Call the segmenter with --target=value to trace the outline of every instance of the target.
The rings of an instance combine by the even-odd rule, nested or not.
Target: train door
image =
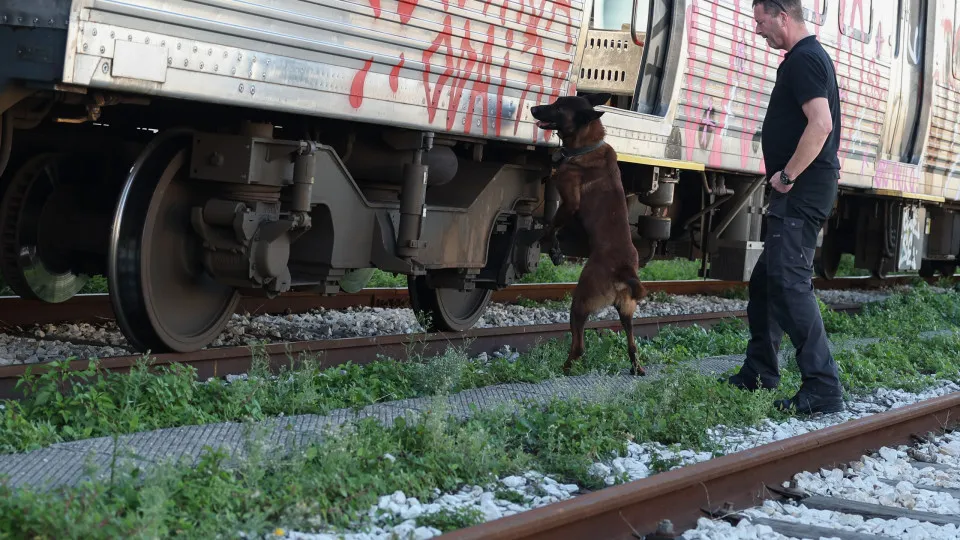
[[[584,92],[608,92],[612,94],[611,106],[644,114],[664,116],[668,110],[673,79],[668,75],[674,73],[679,57],[680,46],[671,42],[671,36],[677,34],[675,10],[683,10],[685,2],[681,0],[594,0],[593,11],[579,71],[578,90]]]
[[[898,93],[897,108],[893,115],[894,120],[890,145],[884,153],[903,163],[919,164],[923,148],[923,141],[921,135],[924,115],[923,104],[930,102],[924,97],[927,92],[925,84],[927,41],[928,0],[898,0],[898,22],[894,50],[894,61],[899,65],[901,72],[898,86],[892,90]]]

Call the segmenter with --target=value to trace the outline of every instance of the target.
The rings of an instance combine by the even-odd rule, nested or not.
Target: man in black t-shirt
[[[838,87],[832,61],[818,41],[806,31],[800,0],[752,0],[757,31],[771,47],[788,51],[777,71],[777,78],[762,127],[762,148],[766,170],[772,190],[769,201],[765,245],[751,276],[748,314],[751,336],[744,365],[728,382],[744,389],[776,388],[779,383],[778,353],[785,330],[797,350],[797,363],[802,375],[802,386],[793,398],[777,401],[777,407],[808,413],[841,411],[844,407],[836,362],[831,355],[812,284],[812,268],[818,232],[831,210],[838,190],[839,168],[838,153],[841,130]]]

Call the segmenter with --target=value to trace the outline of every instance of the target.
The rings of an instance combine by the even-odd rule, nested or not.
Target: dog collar
[[[593,152],[601,147],[605,144],[604,140],[590,146],[571,150],[564,147],[561,147],[558,152],[554,154],[553,161],[558,164],[561,164],[575,157],[581,156]]]

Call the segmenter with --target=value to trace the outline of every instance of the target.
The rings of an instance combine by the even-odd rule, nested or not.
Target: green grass
[[[859,315],[852,315],[826,310],[821,301],[821,312],[827,332],[838,337],[874,337],[915,335],[921,332],[960,327],[960,295],[954,290],[950,289],[945,293],[938,292],[920,280],[907,294],[895,294],[883,302],[867,304]]]
[[[368,288],[407,288],[407,276],[403,274],[397,274],[385,272],[376,268],[370,281],[366,286]]]
[[[700,262],[682,259],[658,260],[652,261],[640,270],[639,274],[642,280],[651,281],[678,280],[687,280],[698,279],[697,273],[700,267]],[[554,265],[547,255],[541,254],[540,261],[537,268],[534,272],[524,275],[518,282],[528,284],[541,283],[562,283],[577,282],[584,265],[566,262],[560,265]],[[367,287],[406,287],[406,276],[388,273],[376,270]]]
[[[57,442],[176,426],[228,421],[257,420],[282,414],[326,414],[338,408],[357,408],[376,403],[451,393],[502,383],[535,382],[561,377],[570,341],[570,337],[544,342],[512,360],[494,357],[483,363],[471,360],[463,349],[451,348],[439,356],[406,362],[384,359],[362,366],[352,363],[326,368],[308,357],[297,370],[287,369],[272,378],[263,361],[256,360],[249,379],[227,383],[200,384],[192,368],[178,364],[159,368],[156,374],[150,374],[144,360],[128,374],[104,372],[94,360],[74,385],[66,387],[66,362],[49,364],[50,369],[38,376],[30,366],[20,383],[25,399],[5,402],[0,417],[0,451],[11,452],[34,449]],[[941,295],[923,284],[907,294],[896,295],[880,305],[867,307],[863,314],[853,316],[833,312],[820,304],[826,327],[834,341],[863,337],[910,339],[925,331],[960,327],[960,294],[952,291]],[[675,365],[694,358],[743,353],[749,336],[744,322],[732,319],[720,322],[708,330],[698,326],[682,327],[666,326],[652,339],[638,339],[638,355],[644,365]],[[607,331],[586,333],[586,354],[574,367],[573,373],[619,374],[630,368],[624,335]]]
[[[535,271],[524,275],[519,281],[519,283],[531,284],[536,283],[562,283],[575,282],[579,279],[583,266],[579,264],[565,262],[559,266],[554,264],[547,255],[541,254],[538,266]]]
[[[591,463],[625,454],[627,441],[649,441],[697,451],[718,452],[707,431],[720,424],[728,428],[757,425],[766,418],[782,419],[784,415],[771,409],[772,400],[789,392],[742,392],[683,367],[674,367],[659,381],[642,381],[633,391],[586,403],[575,399],[522,406],[516,411],[484,411],[463,422],[454,421],[439,406],[419,421],[400,421],[387,428],[368,418],[346,427],[342,432],[288,456],[255,451],[235,468],[227,468],[222,455],[209,453],[197,467],[162,467],[140,485],[137,478],[118,473],[113,483],[102,482],[48,493],[0,488],[0,532],[16,537],[50,536],[68,528],[74,535],[93,538],[175,536],[191,538],[231,536],[238,530],[265,535],[277,528],[307,530],[334,527],[355,527],[381,495],[399,490],[424,502],[430,500],[434,489],[450,492],[464,485],[483,485],[498,477],[535,469],[591,489],[604,487],[602,480],[588,473]],[[844,385],[849,392],[867,392],[880,387],[916,389],[938,377],[958,381],[960,337],[936,338],[921,345],[929,353],[923,361],[910,353],[922,344],[914,337],[889,338],[883,346],[866,346],[854,354],[838,354]],[[418,522],[447,531],[471,525],[481,518],[473,511],[439,513]],[[665,470],[676,463],[651,463],[655,470]],[[787,370],[785,384],[795,383],[795,370]]]
[[[868,270],[860,269],[854,267],[854,255],[848,253],[841,256],[840,262],[836,273],[836,277],[850,277],[867,276],[871,274]]]
[[[641,280],[676,280],[697,279],[698,261],[688,261],[681,258],[670,261],[653,261],[640,271]],[[547,255],[541,255],[540,263],[536,272],[523,276],[519,283],[553,283],[576,282],[582,269],[582,265],[566,263],[558,267],[552,263]],[[371,278],[366,287],[371,288],[407,288],[407,276],[375,269]],[[92,276],[80,292],[81,294],[108,293],[107,279],[103,276]],[[0,278],[0,296],[14,296],[13,292]]]
[[[654,260],[639,270],[639,277],[645,281],[690,280],[698,279],[699,261],[692,261],[680,258],[671,260]],[[558,266],[553,264],[547,255],[542,255],[536,271],[522,277],[519,283],[555,283],[576,282],[579,278],[583,266],[579,264],[567,263]]]
[[[625,395],[598,393],[596,402],[564,401],[523,405],[516,410],[482,411],[463,423],[454,420],[437,404],[425,418],[384,427],[369,419],[345,427],[341,432],[289,456],[252,449],[249,458],[230,469],[220,454],[209,454],[196,469],[172,466],[158,470],[147,480],[118,473],[115,480],[47,493],[0,488],[0,535],[48,538],[69,529],[77,537],[233,537],[237,531],[266,534],[278,527],[302,530],[355,525],[379,496],[399,490],[426,502],[436,488],[446,492],[532,468],[593,489],[604,485],[587,471],[591,463],[625,453],[627,441],[649,441],[699,451],[716,451],[708,431],[718,425],[733,428],[786,417],[772,409],[772,400],[795,392],[800,378],[792,362],[785,372],[782,388],[774,392],[741,392],[675,363],[685,358],[742,351],[746,337],[744,323],[728,321],[709,330],[669,328],[640,346],[648,362],[666,363],[663,379],[642,381]],[[89,372],[87,382],[67,390],[57,369],[25,384],[29,397],[20,403],[6,402],[0,439],[8,451],[62,440],[171,425],[225,420],[248,421],[273,416],[314,412],[420,395],[443,395],[466,388],[512,381],[535,382],[558,376],[568,341],[559,340],[542,344],[514,361],[496,358],[485,364],[472,362],[456,349],[421,363],[379,362],[363,367],[348,365],[325,369],[314,366],[270,380],[263,371],[232,385],[198,385],[190,368],[172,367],[159,377],[149,376],[139,368],[126,375]],[[918,332],[959,326],[960,295],[953,291],[939,294],[924,285],[857,316],[838,314],[828,317],[835,338],[875,336],[882,341],[835,354],[846,392],[862,394],[884,387],[917,391],[939,379],[960,381],[960,337],[952,335],[921,341]],[[590,335],[586,356],[574,372],[616,373],[627,367],[621,336],[609,334]],[[446,531],[476,523],[480,516],[472,512],[445,512],[420,521]],[[666,470],[672,463],[652,463],[654,470]]]
[[[711,378],[679,372],[666,384],[641,384],[636,391],[598,403],[556,401],[539,405],[529,404],[517,412],[488,410],[462,423],[454,421],[438,409],[419,421],[400,421],[388,428],[367,419],[347,427],[339,434],[286,457],[252,448],[251,457],[232,470],[225,465],[223,454],[209,453],[196,468],[161,468],[140,486],[136,479],[119,473],[114,483],[94,483],[50,493],[0,488],[0,532],[18,537],[50,536],[68,529],[73,537],[148,537],[171,536],[198,538],[235,535],[236,530],[265,535],[277,528],[307,530],[325,526],[351,526],[381,495],[400,490],[422,501],[430,500],[434,488],[449,492],[465,484],[484,484],[498,477],[534,468],[589,487],[602,487],[602,480],[587,473],[589,463],[623,453],[630,438],[703,446],[708,437],[701,427],[706,418],[733,426],[755,424],[764,418],[771,396],[738,392],[717,384]],[[446,531],[476,523],[480,517],[469,512],[446,512],[423,521]],[[717,407],[715,413],[702,406],[705,399]]]
[[[208,384],[198,383],[194,368],[180,364],[162,366],[150,374],[148,361],[142,361],[127,374],[103,371],[94,360],[84,372],[70,374],[66,361],[49,363],[47,372],[35,375],[30,367],[20,383],[25,395],[20,401],[6,401],[0,416],[0,452],[31,450],[57,442],[177,426],[229,421],[258,420],[281,414],[325,414],[340,408],[357,408],[380,402],[443,394],[502,383],[521,382],[534,383],[561,376],[569,345],[569,337],[546,342],[519,356],[515,361],[492,356],[486,364],[472,361],[463,349],[449,348],[444,354],[418,361],[402,362],[386,359],[361,366],[351,363],[324,369],[308,358],[297,370],[285,370],[273,379],[262,361],[256,361],[248,380]],[[668,328],[651,340],[638,341],[638,352],[645,363],[675,363],[700,356],[734,353],[746,346],[742,322],[733,320],[709,332],[700,327]],[[586,337],[586,354],[574,368],[574,374],[592,373],[614,374],[629,369],[624,335],[607,331],[600,334],[589,332]],[[80,380],[68,388],[64,383],[71,374]]]
[[[89,294],[104,293],[108,292],[108,285],[107,278],[103,276],[97,275],[91,277],[78,294]],[[16,296],[12,289],[0,278],[0,296]]]
[[[671,260],[654,260],[639,270],[639,276],[643,281],[694,280],[699,279],[700,262],[678,258]],[[535,272],[524,275],[518,282],[523,284],[544,283],[565,283],[577,281],[583,268],[582,264],[566,263],[559,266],[553,264],[547,255],[542,254],[539,265]],[[407,288],[407,279],[405,275],[386,272],[376,269],[366,287],[371,288]],[[870,275],[868,271],[853,268],[853,255],[845,254],[841,259],[840,267],[837,273],[838,277]],[[100,275],[92,277],[80,292],[84,294],[108,292],[107,279]],[[9,296],[14,295],[13,291],[0,280],[0,296]]]
[[[700,279],[698,275],[701,265],[700,261],[677,258],[670,260],[654,260],[639,270],[641,280],[650,281],[693,280]],[[519,283],[556,283],[577,282],[583,267],[582,264],[564,263],[558,266],[553,264],[547,255],[542,254],[537,270],[520,278]],[[368,287],[406,287],[406,276],[391,274],[376,270]],[[836,277],[868,276],[870,271],[854,268],[854,255],[845,253],[841,258]]]

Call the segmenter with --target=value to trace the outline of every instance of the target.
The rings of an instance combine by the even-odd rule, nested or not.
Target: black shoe
[[[740,372],[728,378],[720,378],[718,382],[730,384],[735,387],[743,390],[754,391],[761,388],[766,389],[776,389],[779,384],[761,380],[759,386],[756,378],[751,379],[743,376]]]
[[[845,409],[845,405],[841,395],[827,395],[817,394],[807,391],[800,391],[793,398],[774,401],[774,405],[778,410],[785,411],[795,412],[803,414],[814,414],[819,413],[826,414],[840,412]]]

